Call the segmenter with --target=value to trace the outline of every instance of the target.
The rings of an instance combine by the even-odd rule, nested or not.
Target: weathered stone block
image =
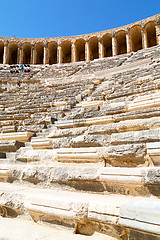
[[[24,143],[16,140],[13,140],[9,141],[0,141],[0,151],[3,152],[16,152],[20,147],[24,147],[25,145]]]
[[[50,138],[64,137],[68,137],[72,136],[79,135],[83,134],[87,129],[87,127],[78,127],[80,128],[76,128],[62,129],[58,129],[56,128],[51,131],[48,136]]]
[[[92,125],[88,127],[88,129],[87,133],[90,134],[95,134],[93,135],[98,134],[109,134],[109,135],[113,133],[117,132],[117,123],[108,123],[110,124],[96,125]]]
[[[99,147],[104,146],[108,143],[110,139],[109,136],[105,135],[82,135],[71,139],[69,143],[70,145],[71,146],[76,148],[77,147]]]
[[[16,132],[17,130],[16,126],[12,125],[10,126],[2,126],[2,133]]]
[[[157,234],[160,234],[160,230],[159,232],[160,226],[160,207],[159,200],[154,199],[144,199],[142,200],[135,200],[135,201],[121,207],[120,214],[120,218],[119,223],[124,226],[127,227],[129,227],[140,230],[144,232],[149,232]]]
[[[35,149],[51,149],[53,148],[53,144],[51,139],[45,138],[34,138],[36,139],[32,139],[31,144],[32,148]]]
[[[107,162],[109,161],[110,164],[114,166],[128,166],[126,165],[136,166],[139,164],[143,164],[145,161],[144,156],[145,158],[146,152],[146,148],[145,144],[127,144],[123,145],[120,145],[110,146],[106,148],[108,155]]]
[[[69,139],[66,137],[63,137],[59,138],[54,138],[52,139],[53,147],[54,149],[58,148],[62,148],[69,147]]]
[[[85,162],[99,162],[104,161],[107,156],[107,153],[105,148],[103,147],[90,147],[88,148],[65,148],[57,149],[57,153],[56,160],[62,162],[78,162],[76,163]]]
[[[111,136],[111,143],[114,144],[124,144],[140,142],[153,142],[160,141],[160,130],[159,128],[157,129],[148,130],[138,131],[134,131],[122,133],[113,133]]]
[[[14,133],[6,133],[0,134],[0,141],[11,140],[16,140],[24,142],[26,142],[35,134],[31,132],[16,132]]]

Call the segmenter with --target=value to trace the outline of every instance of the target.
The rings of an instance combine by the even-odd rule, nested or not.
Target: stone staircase
[[[0,212],[1,216],[0,223],[4,230],[0,232],[0,238],[10,240],[14,238],[18,225],[21,238],[15,239],[78,239],[141,240],[160,239],[160,126],[159,93],[160,71],[159,46],[158,46],[119,57],[127,60],[118,63],[118,56],[116,58],[117,64],[108,68],[98,68],[91,74],[84,65],[79,72],[66,77],[55,79],[42,74],[40,79],[30,84],[26,82],[21,87],[6,91],[1,93],[1,119],[0,150],[1,154],[0,165]],[[88,63],[88,68],[94,69],[95,61]],[[26,116],[27,111],[31,109],[32,113]],[[98,61],[100,65],[108,59]],[[10,228],[5,232],[7,223]],[[31,233],[26,236],[26,230]],[[23,114],[19,118],[17,114]]]

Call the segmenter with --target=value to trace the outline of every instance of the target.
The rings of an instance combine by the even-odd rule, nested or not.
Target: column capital
[[[35,43],[36,45],[35,41],[30,44],[32,45],[30,46],[35,47]]]
[[[4,43],[5,46],[7,46],[9,42],[8,40],[5,40]]]
[[[112,33],[112,37],[115,37],[116,35],[116,31],[113,31]]]
[[[44,47],[48,47],[48,41],[43,41],[43,43]]]
[[[71,42],[71,45],[72,47],[75,46],[75,42]]]
[[[127,27],[126,29],[126,33],[129,33],[130,31],[130,27]]]
[[[159,18],[158,16],[154,18],[155,22],[157,23],[155,24],[160,24],[160,16]]]
[[[142,30],[146,29],[145,28],[145,25],[143,24],[141,24]]]
[[[98,40],[101,44],[102,42],[102,37],[98,37]]]
[[[19,41],[18,43],[18,47],[21,48],[22,48],[22,42]]]

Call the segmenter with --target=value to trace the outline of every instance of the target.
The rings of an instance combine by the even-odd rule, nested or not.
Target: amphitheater
[[[160,240],[160,89],[160,13],[141,21],[111,30],[78,36],[54,38],[30,39],[0,37],[0,181],[0,239],[7,240],[129,240]],[[24,69],[19,68],[24,63]]]

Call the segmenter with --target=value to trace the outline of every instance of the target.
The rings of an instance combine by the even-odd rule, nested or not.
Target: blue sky
[[[14,35],[17,37],[50,37],[69,36],[101,31],[125,25],[148,17],[160,13],[160,0],[73,0],[23,0],[1,0],[0,7],[0,36],[12,37]]]

